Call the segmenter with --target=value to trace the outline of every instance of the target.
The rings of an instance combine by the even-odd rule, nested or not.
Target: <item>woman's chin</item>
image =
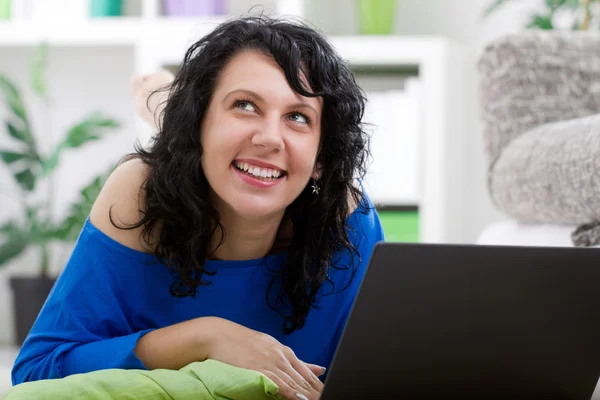
[[[243,204],[233,208],[237,214],[242,218],[249,220],[263,220],[267,218],[272,217],[278,216],[283,214],[286,208],[277,207],[261,204]]]

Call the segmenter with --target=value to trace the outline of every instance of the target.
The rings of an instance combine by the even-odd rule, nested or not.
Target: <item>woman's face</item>
[[[202,167],[212,190],[211,198],[218,210],[229,211],[248,219],[255,219],[282,214],[304,189],[311,178],[318,178],[318,172],[315,163],[320,141],[321,127],[322,99],[304,97],[295,92],[289,85],[281,68],[272,58],[257,51],[242,51],[231,59],[221,72],[201,128],[201,143],[203,150]]]

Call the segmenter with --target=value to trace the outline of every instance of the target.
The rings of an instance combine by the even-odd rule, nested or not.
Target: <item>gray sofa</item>
[[[510,218],[521,223],[578,226],[571,237],[575,245],[584,246],[600,244],[600,33],[545,31],[526,31],[498,39],[486,47],[479,61],[481,114],[484,127],[485,148],[488,161],[487,177],[489,193],[495,205]]]

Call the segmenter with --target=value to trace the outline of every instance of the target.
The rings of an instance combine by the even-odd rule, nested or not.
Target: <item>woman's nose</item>
[[[283,150],[285,146],[282,134],[283,127],[280,120],[273,118],[266,120],[264,122],[254,134],[252,138],[252,143],[256,146],[262,147],[268,150],[274,150],[279,151]]]

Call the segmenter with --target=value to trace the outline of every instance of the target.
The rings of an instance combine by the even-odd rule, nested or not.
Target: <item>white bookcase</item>
[[[464,215],[461,179],[464,175],[465,111],[465,56],[463,47],[442,37],[378,36],[356,36],[332,36],[328,39],[349,64],[360,68],[408,70],[420,80],[419,130],[414,148],[398,148],[398,158],[407,153],[416,159],[415,174],[416,188],[411,194],[395,199],[386,199],[384,205],[391,207],[417,207],[419,215],[420,242],[461,242],[460,227]],[[76,74],[87,76],[84,81],[112,79],[110,73],[117,73],[122,81],[125,74],[150,72],[179,63],[189,45],[227,18],[168,18],[160,15],[160,2],[156,0],[140,0],[139,15],[100,19],[83,18],[65,21],[33,21],[26,18],[0,22],[0,74],[24,48],[31,48],[44,39],[50,46],[50,50],[59,49],[55,63],[85,54],[110,54],[114,48],[117,55],[109,61],[114,66],[106,76],[106,66],[91,62]],[[152,133],[133,114],[133,107],[122,109],[130,100],[125,89],[111,93],[109,108],[123,116],[128,131],[120,143],[131,142],[138,136],[144,143]],[[302,16],[304,8],[302,0],[276,0],[273,4],[278,13]],[[369,193],[375,202],[379,202],[377,193]],[[405,79],[404,75],[398,73],[397,80]],[[61,82],[54,82],[54,87],[61,87]],[[55,98],[62,94],[55,91]],[[82,91],[87,90],[83,83]]]

